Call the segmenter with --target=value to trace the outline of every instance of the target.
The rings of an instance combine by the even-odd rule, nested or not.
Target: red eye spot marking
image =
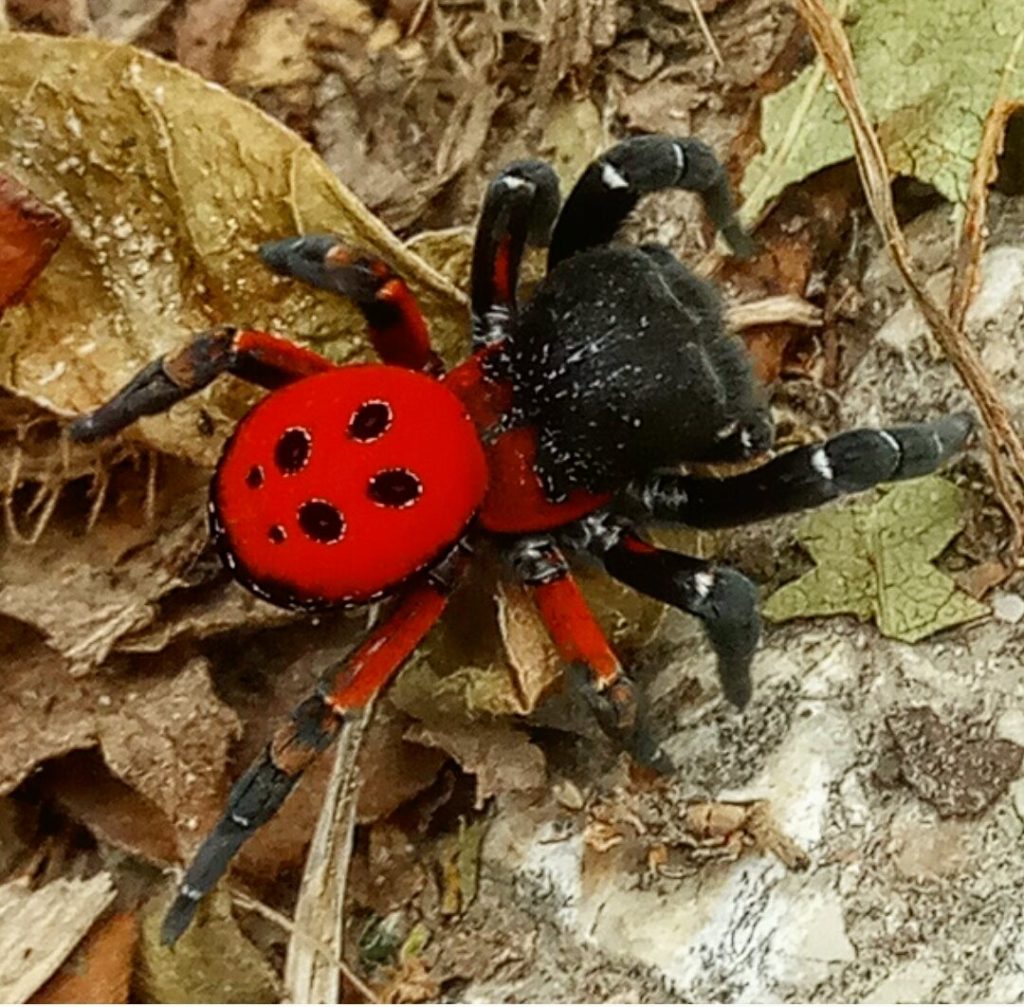
[[[384,507],[400,508],[410,506],[422,494],[422,485],[418,477],[408,470],[395,468],[377,473],[370,481],[368,491],[370,498],[376,503]]]
[[[280,544],[284,542],[287,536],[284,528],[280,525],[274,525],[269,528],[267,535],[270,541],[275,544]]]
[[[284,475],[292,475],[300,471],[307,463],[309,459],[311,446],[311,440],[308,430],[296,427],[286,430],[275,447],[274,456],[276,466]]]
[[[331,544],[340,540],[344,534],[345,524],[343,517],[335,506],[323,500],[314,500],[303,503],[298,512],[298,520],[300,527],[307,536],[315,541],[325,544]]]
[[[264,471],[262,466],[258,465],[254,465],[250,469],[246,476],[246,483],[250,488],[255,489],[263,485],[264,479]]]
[[[390,406],[384,401],[377,400],[364,403],[353,414],[348,427],[349,436],[353,439],[362,442],[369,442],[375,440],[381,436],[390,428],[392,421],[392,412]]]

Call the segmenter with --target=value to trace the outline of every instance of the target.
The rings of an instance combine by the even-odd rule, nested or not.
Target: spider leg
[[[495,177],[488,186],[475,236],[471,273],[471,300],[473,348],[478,349],[503,341],[509,333],[516,308],[516,290],[522,256],[527,243],[540,246],[547,244],[560,203],[558,178],[552,168],[544,162],[530,160],[511,163]]]
[[[617,144],[589,165],[566,200],[553,231],[548,262],[549,270],[563,260],[584,249],[609,242],[643,195],[660,190],[674,188],[696,191],[701,195],[711,219],[737,254],[749,255],[754,247],[737,221],[725,171],[708,146],[695,139],[652,135],[634,137]]]
[[[161,412],[205,387],[221,374],[230,373],[268,389],[277,388],[304,377],[333,369],[336,365],[320,355],[269,333],[223,326],[196,334],[181,350],[154,360],[137,373],[120,391],[97,409],[76,419],[68,430],[73,440],[90,441],[114,434],[141,417]]]
[[[317,691],[297,706],[288,722],[277,731],[266,748],[232,788],[223,815],[198,850],[185,875],[176,898],[164,920],[160,938],[165,945],[173,945],[189,925],[201,900],[216,884],[241,846],[254,832],[274,816],[303,773],[336,738],[349,712],[365,706],[400,668],[439,619],[464,560],[459,549],[448,562],[442,564],[401,600],[388,619],[357,648],[335,673],[324,677]]]
[[[294,277],[318,288],[350,298],[360,309],[366,321],[371,341],[377,354],[383,362],[435,374],[443,373],[443,363],[431,347],[428,326],[409,287],[383,260],[354,254],[337,237],[330,235],[304,235],[268,242],[260,246],[260,254],[265,264],[281,275]]]
[[[626,496],[656,519],[679,522],[696,527],[724,527],[747,523],[825,504],[845,494],[861,492],[881,483],[915,478],[931,473],[963,449],[973,428],[973,418],[967,413],[955,413],[930,422],[883,429],[861,429],[843,432],[825,441],[789,450],[750,472],[722,479],[700,478],[672,473],[657,473],[629,486]]]
[[[539,614],[563,660],[585,673],[585,694],[603,730],[622,745],[639,762],[662,772],[671,772],[671,764],[647,731],[643,716],[642,695],[624,671],[569,570],[568,563],[550,535],[522,537],[510,549],[510,559],[518,579],[529,589]]]
[[[745,708],[751,696],[750,664],[760,638],[757,587],[738,571],[657,547],[639,537],[625,520],[604,512],[597,512],[581,520],[564,532],[567,544],[588,551],[599,558],[610,575],[638,591],[700,618],[717,658],[717,669],[724,695],[737,708]]]

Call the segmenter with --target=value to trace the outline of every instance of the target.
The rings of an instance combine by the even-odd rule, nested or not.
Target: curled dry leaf
[[[49,979],[115,898],[111,875],[100,873],[87,880],[58,879],[33,892],[24,881],[10,882],[0,887],[0,1002],[23,1003]]]
[[[0,173],[0,309],[12,303],[41,271],[57,248],[68,228],[68,222],[58,213],[38,200],[13,178]]]
[[[167,661],[154,661],[143,671],[130,675],[98,675],[74,680],[65,662],[26,630],[6,625],[3,659],[7,672],[0,687],[0,734],[5,740],[0,756],[0,792],[8,793],[43,762],[78,749],[98,747],[112,772],[168,814],[177,831],[179,850],[191,846],[216,819],[226,794],[225,765],[230,744],[239,732],[238,717],[214,695],[205,662],[196,658],[179,671]]]
[[[292,233],[334,232],[350,243],[382,254],[409,280],[428,317],[441,352],[451,353],[464,336],[463,297],[455,288],[404,247],[334,178],[305,142],[255,108],[180,68],[128,47],[94,40],[0,35],[0,167],[68,217],[72,231],[24,304],[8,311],[0,325],[0,382],[63,415],[93,408],[146,362],[194,332],[225,321],[267,327],[312,340],[337,360],[367,351],[357,311],[342,300],[272,276],[255,255],[258,242]],[[249,400],[237,383],[224,382],[166,415],[145,420],[131,435],[173,454],[209,463],[215,458],[221,439],[196,434],[201,412],[225,433]]]
[[[506,724],[488,725],[478,723],[469,725],[451,725],[446,728],[415,725],[406,732],[406,738],[416,743],[442,749],[454,758],[464,770],[476,776],[476,803],[479,808],[490,797],[500,793],[535,790],[544,786],[546,779],[546,766],[542,750],[529,741],[526,734]]]
[[[65,526],[50,525],[35,545],[8,548],[0,558],[0,613],[28,623],[45,633],[49,644],[69,660],[74,674],[90,671],[104,661],[122,636],[148,627],[156,616],[158,598],[182,583],[181,573],[203,550],[206,539],[202,492],[195,492],[178,501],[170,513],[148,525],[141,511],[105,514],[91,535],[83,535],[85,519],[72,535]]]

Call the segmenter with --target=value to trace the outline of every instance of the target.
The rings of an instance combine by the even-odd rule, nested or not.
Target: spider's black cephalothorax
[[[639,760],[664,770],[668,762],[644,727],[642,702],[571,575],[571,560],[582,553],[597,558],[611,577],[700,619],[714,653],[723,695],[739,709],[752,697],[751,661],[760,637],[756,586],[738,570],[657,547],[642,535],[647,519],[721,528],[822,504],[842,494],[931,472],[965,446],[972,420],[963,414],[895,428],[855,430],[780,454],[754,469],[725,479],[700,478],[681,471],[686,462],[739,460],[771,451],[772,419],[740,342],[725,334],[718,295],[663,247],[611,245],[621,223],[644,194],[672,187],[698,192],[712,220],[737,253],[751,246],[735,218],[724,171],[707,146],[693,139],[645,136],[621,142],[589,165],[561,208],[557,177],[542,161],[519,161],[499,173],[487,189],[476,234],[471,273],[472,356],[447,372],[431,347],[428,328],[407,285],[383,261],[353,252],[331,235],[288,238],[262,246],[263,260],[276,271],[352,299],[361,309],[381,364],[340,366],[269,333],[221,326],[143,368],[112,400],[72,424],[71,435],[86,440],[112,434],[139,417],[164,410],[226,372],[273,390],[238,425],[226,445],[211,486],[212,529],[223,561],[243,585],[280,606],[354,605],[396,594],[389,617],[295,711],[232,790],[223,816],[196,854],[163,927],[164,941],[174,943],[244,840],[275,813],[303,772],[336,736],[352,710],[365,706],[413,652],[439,618],[478,535],[491,536],[507,554],[509,573],[527,590],[565,663],[579,670],[600,724]],[[549,244],[548,273],[522,310],[517,301],[518,270],[527,243]]]

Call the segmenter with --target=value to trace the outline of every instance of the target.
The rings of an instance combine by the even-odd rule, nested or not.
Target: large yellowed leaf
[[[69,219],[71,232],[22,305],[9,310],[0,324],[0,384],[65,415],[91,409],[145,363],[198,330],[223,322],[269,327],[306,339],[339,361],[367,352],[359,314],[339,299],[272,276],[255,256],[259,242],[294,233],[328,231],[383,255],[410,281],[431,322],[440,350],[455,356],[466,328],[464,301],[455,287],[402,245],[330,172],[306,142],[255,108],[184,69],[127,46],[86,38],[65,39],[12,33],[0,37],[0,167]],[[133,432],[159,449],[202,462],[212,462],[224,435],[250,399],[237,383],[221,382],[197,399],[139,425]]]

